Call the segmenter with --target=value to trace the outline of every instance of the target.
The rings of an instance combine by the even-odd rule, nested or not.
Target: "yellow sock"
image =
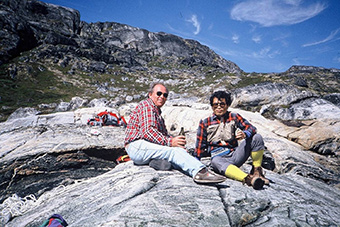
[[[251,157],[253,161],[253,166],[256,167],[260,167],[262,163],[264,150],[259,150],[261,151],[257,151],[251,152]]]
[[[241,181],[248,175],[245,173],[240,169],[236,166],[231,164],[231,165],[228,166],[225,172],[225,176],[232,179],[236,180]]]

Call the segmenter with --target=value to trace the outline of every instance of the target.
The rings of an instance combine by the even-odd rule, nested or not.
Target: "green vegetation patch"
[[[68,82],[62,81],[52,72],[43,67],[41,67],[37,64],[32,64],[32,65],[23,67],[17,66],[17,72],[10,74],[8,69],[8,65],[4,65],[0,66],[0,100],[1,118],[20,107],[32,107],[42,103],[52,103],[58,100],[68,100],[80,93],[79,88]]]
[[[247,86],[256,84],[268,81],[268,79],[262,75],[259,75],[255,73],[250,74],[252,75],[246,76],[241,76],[241,80],[236,84],[236,87],[239,88],[245,87]]]

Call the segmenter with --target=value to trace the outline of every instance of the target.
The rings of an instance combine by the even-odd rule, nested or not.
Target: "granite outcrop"
[[[116,158],[124,153],[123,139],[124,135],[124,127],[90,127],[86,123],[94,114],[106,109],[128,118],[136,103],[132,103],[116,109],[105,106],[79,109],[51,114],[39,114],[31,109],[21,109],[7,121],[0,124],[1,164],[1,220],[5,226],[37,226],[53,213],[59,213],[73,226],[105,226],[122,225],[133,226],[137,225],[158,226],[239,226],[243,225],[272,226],[279,226],[285,223],[291,226],[317,226],[321,225],[336,226],[339,221],[339,204],[337,199],[340,194],[339,185],[339,159],[335,156],[318,154],[291,140],[288,135],[309,130],[320,130],[316,124],[303,128],[285,125],[278,121],[265,118],[261,114],[233,108],[229,109],[239,113],[257,127],[259,132],[263,137],[267,148],[263,165],[266,169],[266,175],[271,181],[270,185],[259,191],[235,181],[227,179],[224,183],[213,185],[198,185],[188,176],[176,170],[168,171],[157,171],[147,166],[136,166],[131,161],[117,165]],[[169,132],[176,135],[181,126],[185,127],[189,150],[195,146],[195,132],[199,119],[209,115],[211,110],[208,105],[199,103],[183,106],[184,100],[173,100],[162,108]],[[249,162],[242,167],[246,171],[251,171]]]

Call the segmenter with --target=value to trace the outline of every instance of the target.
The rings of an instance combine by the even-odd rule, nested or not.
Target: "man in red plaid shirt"
[[[197,132],[196,149],[193,155],[199,158],[207,156],[211,156],[211,165],[215,171],[229,178],[243,182],[255,189],[261,189],[264,184],[269,184],[269,180],[264,177],[263,171],[261,166],[264,152],[264,143],[261,135],[256,133],[256,128],[248,122],[248,121],[238,114],[229,112],[228,109],[232,102],[230,93],[223,91],[216,91],[210,98],[210,102],[213,112],[212,116],[201,120]],[[239,168],[245,163],[249,156],[253,159],[253,165],[250,174],[246,174]],[[239,145],[239,140],[243,140]]]
[[[148,94],[148,98],[140,102],[131,115],[125,133],[125,148],[130,158],[138,165],[142,165],[150,163],[153,160],[166,160],[176,167],[184,171],[193,178],[196,183],[218,183],[223,182],[226,178],[211,171],[203,164],[199,160],[187,153],[184,147],[186,143],[185,136],[182,135],[174,137],[170,136],[167,131],[164,120],[161,115],[161,108],[166,102],[168,95],[168,89],[161,83],[152,84]]]

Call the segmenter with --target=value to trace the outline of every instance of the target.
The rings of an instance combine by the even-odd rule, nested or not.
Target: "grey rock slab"
[[[315,96],[315,94],[309,91],[301,91],[293,86],[282,83],[269,82],[265,82],[260,84],[250,85],[246,87],[235,89],[234,94],[234,100],[232,104],[233,107],[244,106],[256,106],[268,104],[275,105],[287,105],[303,99],[309,98]]]
[[[33,205],[26,213],[11,220],[6,226],[36,226],[40,224],[53,213],[60,213],[71,226],[138,226],[142,225],[149,226],[228,226],[228,218],[225,212],[218,190],[216,186],[199,185],[193,182],[192,178],[176,170],[166,172],[160,171],[156,171],[147,166],[135,166],[131,161],[119,165],[114,169],[100,176],[79,182],[44,194],[36,202],[36,206]]]
[[[301,120],[318,119],[322,120],[323,119],[339,119],[340,113],[340,108],[334,104],[330,102],[320,98],[308,98],[310,99],[303,100],[297,103],[291,104],[290,108],[280,108],[275,116],[279,119],[286,120]]]
[[[265,186],[263,190],[254,190],[250,187],[239,182],[228,179],[224,182],[216,185],[200,185],[193,182],[192,178],[176,170],[168,171],[156,171],[147,166],[135,166],[131,161],[119,165],[114,169],[102,175],[70,185],[47,192],[38,199],[24,213],[13,218],[5,226],[37,226],[53,213],[60,213],[71,226],[209,226],[240,226],[244,225],[257,226],[337,226],[340,220],[339,190],[326,185],[324,183],[292,174],[279,175],[273,172],[267,172],[266,177],[271,180],[270,186]],[[245,165],[244,170],[248,170],[251,166]],[[3,212],[5,207],[1,207]]]
[[[49,153],[61,152],[75,150],[84,150],[93,147],[109,149],[112,148],[123,147],[124,135],[124,129],[117,127],[100,127],[95,130],[100,134],[96,135],[91,134],[91,130],[95,129],[87,126],[80,126],[72,125],[68,126],[61,125],[50,128],[46,127],[44,132],[40,134],[39,128],[35,128],[23,129],[14,133],[0,134],[1,143],[0,141],[0,157],[2,157],[2,161],[9,161],[21,157]]]
[[[37,226],[54,213],[59,213],[73,226],[103,226],[125,225],[130,226],[142,225],[149,226],[223,226],[247,225],[279,226],[284,223],[290,226],[316,226],[320,225],[335,226],[339,221],[339,189],[331,185],[339,181],[339,172],[329,170],[330,156],[322,164],[316,161],[322,157],[283,137],[296,131],[290,127],[284,128],[279,122],[266,119],[258,113],[230,109],[239,113],[257,127],[259,133],[263,136],[266,146],[275,159],[276,169],[272,171],[266,171],[266,175],[273,183],[258,192],[240,182],[229,180],[216,186],[197,185],[187,176],[177,171],[158,172],[146,166],[135,166],[130,162],[122,164],[104,174],[82,181],[76,180],[75,184],[69,183],[65,186],[61,185],[51,191],[39,193],[40,197],[22,214],[7,215],[3,219],[7,226]],[[32,116],[28,116],[1,123],[0,144],[1,164],[8,165],[16,160],[31,160],[39,155],[62,153],[72,152],[92,148],[97,152],[101,149],[124,149],[124,127],[89,127],[80,120],[72,123],[72,118],[81,119],[92,111],[83,110],[75,112],[67,112],[45,116],[33,116],[42,119],[38,125],[36,120],[29,124],[13,126],[10,122],[19,121],[24,122]],[[163,112],[168,127],[180,123],[175,127],[184,126],[188,131],[187,135],[190,148],[194,146],[196,123],[212,111],[200,106],[196,108],[180,107],[164,107]],[[244,171],[249,172],[250,166],[245,164]],[[0,206],[3,214],[5,202]],[[275,133],[281,128],[281,133]]]
[[[323,183],[312,179],[308,179],[294,174],[284,174],[279,176],[272,172],[268,172],[266,177],[272,181],[270,186],[264,186],[264,190],[253,190],[252,188],[243,186],[240,182],[229,180],[225,181],[230,187],[220,189],[223,200],[232,226],[239,226],[249,224],[252,226],[337,226],[340,222],[340,190],[327,186]]]

